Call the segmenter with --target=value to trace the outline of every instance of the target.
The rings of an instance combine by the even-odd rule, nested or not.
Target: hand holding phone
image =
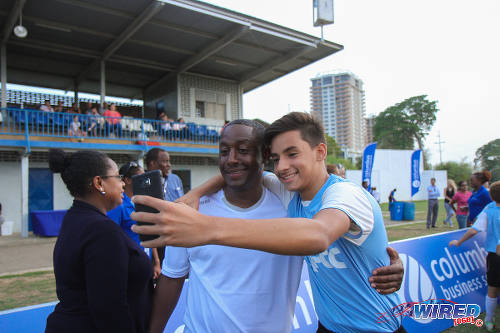
[[[164,197],[161,170],[154,170],[152,171],[148,171],[143,174],[137,175],[132,176],[132,183],[133,195],[145,195],[164,200]],[[159,213],[157,210],[148,206],[140,204],[135,204],[135,211],[138,212]],[[143,235],[139,234],[140,241],[145,241],[152,240],[160,236],[158,235]],[[151,223],[137,221],[137,225],[151,225]]]

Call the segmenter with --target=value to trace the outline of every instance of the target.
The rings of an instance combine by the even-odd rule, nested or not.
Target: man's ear
[[[316,158],[318,161],[322,161],[326,160],[327,154],[327,148],[326,144],[322,143],[319,143],[316,148],[315,150],[316,152]]]

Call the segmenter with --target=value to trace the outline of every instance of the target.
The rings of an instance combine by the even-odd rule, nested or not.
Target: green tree
[[[436,119],[437,107],[437,102],[427,100],[427,95],[422,95],[409,98],[388,108],[377,116],[376,116],[373,129],[375,141],[378,141],[378,148],[393,149],[414,149],[414,143],[416,142],[419,149],[424,152],[423,157],[424,164],[426,163],[426,159],[424,147],[424,140],[432,127]]]
[[[435,170],[447,170],[447,177],[454,180],[457,183],[463,180],[467,181],[472,173],[472,165],[468,163],[464,160],[459,162],[451,161],[441,163],[435,166]]]
[[[492,177],[492,181],[500,180],[500,139],[496,139],[482,146],[476,151],[475,156],[474,163],[482,169],[491,171]]]
[[[347,170],[360,170],[360,168],[350,160],[336,157],[334,157],[330,155],[328,155],[326,161],[327,164],[342,164],[346,169]]]
[[[340,157],[342,152],[340,146],[336,143],[335,139],[331,137],[327,134],[325,134],[325,138],[327,147],[327,154],[328,156],[332,156],[336,158]]]

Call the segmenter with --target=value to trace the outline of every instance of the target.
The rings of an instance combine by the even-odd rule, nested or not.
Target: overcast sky
[[[426,142],[426,147],[431,150],[431,163],[439,163],[439,151],[436,143],[439,130],[443,142],[442,159],[458,161],[465,158],[472,163],[477,148],[490,141],[499,138],[500,52],[498,37],[500,30],[500,0],[467,1],[463,0],[334,0],[335,23],[324,28],[325,39],[344,45],[344,50],[257,89],[244,95],[244,116],[248,118],[259,118],[272,122],[290,110],[310,110],[309,101],[310,79],[320,73],[338,69],[349,70],[363,80],[366,94],[366,114],[378,114],[386,108],[411,96],[426,94],[432,100],[438,101],[437,121]],[[312,0],[213,0],[207,2],[320,37],[320,29],[312,26]]]

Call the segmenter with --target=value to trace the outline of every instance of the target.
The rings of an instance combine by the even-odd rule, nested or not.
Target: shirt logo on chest
[[[340,253],[340,250],[336,247],[331,247],[330,249],[326,250],[319,254],[314,256],[308,256],[309,262],[314,272],[318,272],[320,264],[329,269],[337,268],[338,269],[343,269],[347,268],[346,264],[337,257]]]

